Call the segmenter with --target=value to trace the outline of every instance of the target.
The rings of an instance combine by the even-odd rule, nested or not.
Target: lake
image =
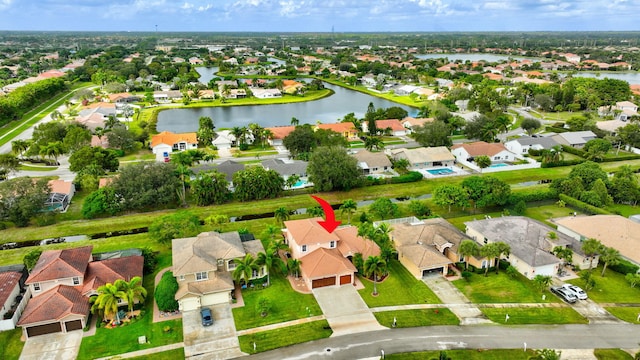
[[[333,95],[319,100],[299,103],[264,105],[215,107],[165,110],[158,113],[157,131],[169,131],[177,133],[198,131],[198,118],[205,116],[211,117],[217,129],[247,126],[251,123],[256,123],[264,127],[289,125],[292,117],[296,117],[301,123],[314,124],[318,121],[325,123],[334,123],[352,111],[359,118],[363,118],[370,101],[377,108],[385,108],[397,106],[407,110],[410,116],[415,116],[418,110],[380,98],[375,97],[362,93],[325,83],[326,87],[335,91]]]
[[[196,67],[195,70],[200,74],[200,78],[197,80],[201,83],[207,85],[212,78],[216,77],[215,73],[219,72],[219,67]]]

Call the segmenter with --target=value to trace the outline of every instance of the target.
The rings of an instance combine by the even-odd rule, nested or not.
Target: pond
[[[162,111],[158,114],[157,131],[169,131],[178,133],[187,132],[195,132],[198,128],[198,119],[204,115],[212,118],[217,129],[247,126],[251,123],[257,123],[264,127],[289,125],[292,117],[296,118],[302,123],[314,124],[318,121],[325,123],[334,123],[352,111],[359,118],[363,118],[370,101],[377,108],[386,108],[397,106],[407,110],[410,116],[415,116],[419,110],[384,99],[325,83],[326,87],[335,91],[333,95],[319,100],[306,102],[296,103],[265,105],[217,107],[178,109],[174,109]]]
[[[207,85],[211,79],[217,76],[218,75],[214,75],[219,71],[219,67],[196,67],[195,70],[200,74],[200,78],[197,80],[201,83]]]

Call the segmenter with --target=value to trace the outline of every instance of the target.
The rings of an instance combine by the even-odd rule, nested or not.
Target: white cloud
[[[10,7],[13,2],[13,0],[0,0],[0,9],[4,9]]]
[[[212,4],[208,4],[205,6],[199,6],[197,10],[201,12],[206,11],[212,8],[213,6]]]
[[[185,10],[190,10],[194,8],[194,5],[190,3],[186,2],[180,7]]]

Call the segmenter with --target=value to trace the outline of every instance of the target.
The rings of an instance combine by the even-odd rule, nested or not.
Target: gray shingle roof
[[[539,145],[546,149],[550,149],[555,146],[559,145],[553,138],[549,137],[538,137],[534,138],[534,137],[524,136],[515,140],[522,145]]]
[[[276,159],[269,159],[262,161],[262,165],[265,169],[269,170],[273,170],[282,176],[286,176],[297,175],[302,177],[306,176],[308,163],[304,161],[299,160],[295,160],[275,158]]]

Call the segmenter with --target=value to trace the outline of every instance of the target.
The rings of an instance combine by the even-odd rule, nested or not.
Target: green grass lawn
[[[154,277],[157,272],[171,264],[170,252],[164,251],[158,256],[158,265],[154,273],[145,276],[143,282],[148,294],[144,306],[144,315],[138,320],[127,325],[111,329],[102,327],[97,329],[95,335],[83,338],[79,352],[78,359],[93,359],[97,357],[103,357],[176,343],[183,341],[182,319],[153,323],[153,303]],[[147,344],[138,344],[138,337],[143,335],[147,336]],[[163,331],[166,326],[170,328],[169,332]]]
[[[12,330],[0,331],[0,344],[3,344],[0,347],[0,359],[11,360],[19,359],[21,353],[24,346],[24,342],[20,340],[22,332],[22,328],[18,328]]]
[[[142,356],[130,358],[130,359],[145,360],[180,360],[185,359],[184,350],[183,348],[176,349],[157,353],[155,353]]]
[[[598,268],[593,270],[592,278],[596,281],[596,285],[594,289],[587,291],[589,298],[599,303],[640,303],[640,288],[636,287],[632,288],[626,280],[623,275],[607,269],[604,278],[600,276],[603,267],[599,266]],[[568,281],[573,284],[585,288],[583,279],[575,279]]]
[[[308,317],[323,314],[313,295],[309,294],[302,294],[297,292],[292,289],[287,279],[282,276],[271,276],[271,285],[265,289],[246,289],[241,292],[246,306],[232,309],[237,330],[241,330]],[[258,300],[263,297],[267,298],[271,304],[271,309],[266,317],[262,317],[256,309],[256,305]]]
[[[375,307],[410,304],[441,303],[439,299],[422,281],[418,280],[408,272],[400,262],[396,260],[392,260],[389,265],[389,275],[384,281],[377,284],[378,296],[372,296],[373,288],[373,282],[366,279],[360,278],[365,288],[358,291],[367,305],[371,308]]]
[[[638,315],[640,312],[640,307],[605,307],[605,309],[613,315],[622,320],[634,324],[639,324],[640,322],[637,321]]]
[[[141,160],[153,160],[155,159],[155,155],[151,152],[151,150],[146,149],[142,149],[134,153],[126,155],[117,159],[121,162],[123,162]]]
[[[373,313],[376,318],[381,325],[391,328],[395,317],[397,321],[395,326],[399,328],[444,325],[459,325],[460,321],[448,308],[438,308],[436,309],[427,309],[405,310],[394,311],[376,312]]]
[[[271,150],[260,150],[256,151],[247,151],[235,152],[232,156],[240,158],[245,157],[256,157],[273,155],[277,155],[279,151]]]
[[[547,290],[542,293],[534,287],[533,282],[520,275],[514,278],[509,277],[504,271],[500,271],[497,275],[491,270],[486,278],[483,274],[472,274],[468,281],[462,279],[454,281],[453,284],[469,299],[474,303],[543,303],[559,302],[561,301]],[[542,300],[542,294],[546,294],[546,299]]]
[[[481,308],[481,311],[491,320],[497,323],[505,325],[538,324],[588,324],[588,320],[582,316],[570,307],[550,308],[547,307],[543,308]],[[505,320],[507,314],[509,315],[509,319],[505,324]]]
[[[531,350],[524,351],[521,349],[506,349],[484,350],[447,350],[446,355],[453,360],[502,360],[506,359],[513,360],[528,360],[535,355],[535,351]],[[386,359],[391,360],[418,360],[439,359],[440,351],[425,351],[423,352],[404,353],[392,354],[386,354]]]
[[[36,166],[24,165],[20,165],[17,170],[20,171],[53,171],[58,169],[58,167],[56,166]]]
[[[599,360],[633,360],[633,356],[626,352],[620,349],[595,349],[594,352],[595,357]]]
[[[308,323],[247,335],[239,336],[240,349],[244,352],[250,354],[261,352],[319,339],[328,338],[332,333],[327,320],[321,320]],[[256,351],[252,350],[254,342],[256,345]]]

